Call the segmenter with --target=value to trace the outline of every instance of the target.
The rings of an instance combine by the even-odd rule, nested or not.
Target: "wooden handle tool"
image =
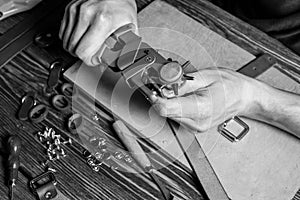
[[[139,165],[145,169],[151,168],[152,166],[150,161],[146,154],[137,141],[137,137],[128,129],[122,121],[118,120],[117,121],[113,123],[113,127],[118,136],[121,140],[127,149],[131,154],[134,159],[136,160]]]
[[[146,154],[141,147],[137,141],[137,137],[128,129],[122,121],[118,120],[112,124],[115,131],[127,149],[131,154],[131,155],[141,167],[143,167],[146,172],[150,175],[157,185],[163,196],[165,200],[172,200],[175,198],[174,197],[161,181],[155,173],[156,170],[152,166],[150,161]]]

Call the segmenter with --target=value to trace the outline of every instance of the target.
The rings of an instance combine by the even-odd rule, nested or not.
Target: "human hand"
[[[103,43],[109,36],[119,28],[127,24],[132,23],[137,26],[137,12],[136,5],[134,0],[74,0],[69,3],[65,10],[65,14],[60,27],[59,36],[63,41],[63,47],[72,54],[78,57],[88,65],[93,66],[100,64],[100,61],[97,54]]]
[[[223,68],[208,68],[186,75],[194,77],[194,81],[187,81],[179,90],[179,97],[168,99],[159,97],[154,95],[150,97],[154,107],[158,112],[162,116],[170,118],[176,121],[190,129],[200,132],[206,132],[209,128],[217,126],[233,116],[244,116],[251,117],[258,108],[256,103],[259,96],[256,92],[262,83],[231,70]],[[164,94],[168,96],[168,91],[164,91]]]

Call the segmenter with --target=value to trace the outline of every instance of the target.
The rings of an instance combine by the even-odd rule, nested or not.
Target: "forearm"
[[[261,83],[260,87],[257,92],[256,97],[256,105],[257,105],[252,117],[258,120],[263,121],[267,123],[287,131],[292,134],[299,138],[300,138],[300,95],[295,94],[277,89],[262,83]]]

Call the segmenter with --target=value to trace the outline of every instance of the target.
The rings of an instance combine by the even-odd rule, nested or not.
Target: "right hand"
[[[259,108],[257,99],[264,99],[267,97],[266,92],[260,91],[264,84],[254,79],[245,76],[232,70],[224,68],[206,68],[193,73],[186,74],[189,76],[194,77],[194,80],[188,81],[180,88],[178,97],[167,99],[154,95],[150,96],[154,108],[160,115],[174,120],[188,128],[199,133],[208,131],[211,127],[216,127],[228,119],[234,116],[240,116],[253,117]],[[168,92],[165,91],[164,95],[168,96]]]
[[[85,63],[90,66],[95,66],[101,64],[97,54],[105,40],[114,32],[119,28],[127,24],[132,23],[137,27],[137,8],[134,0],[74,0],[69,3],[65,10],[65,14],[60,27],[59,36],[63,41],[63,47],[72,54],[80,58]]]

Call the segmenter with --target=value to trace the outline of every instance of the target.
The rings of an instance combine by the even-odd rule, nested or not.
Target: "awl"
[[[12,135],[8,140],[8,147],[9,155],[8,159],[9,177],[9,196],[11,200],[13,199],[13,190],[16,184],[18,177],[18,170],[20,165],[19,154],[20,156],[21,146],[21,139],[16,135]]]
[[[122,121],[118,120],[118,121],[114,122],[113,127],[118,136],[121,140],[127,149],[131,154],[132,156],[141,167],[150,175],[157,185],[163,195],[164,199],[166,200],[170,200],[174,199],[173,195],[170,194],[170,192],[165,186],[159,179],[155,172],[156,171],[153,167],[149,159],[137,141],[137,137],[128,129]]]

